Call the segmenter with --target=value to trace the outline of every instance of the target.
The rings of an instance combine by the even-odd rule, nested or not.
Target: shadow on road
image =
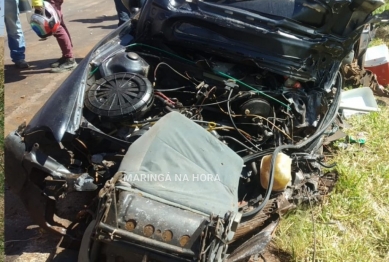
[[[50,73],[51,71],[50,64],[56,61],[58,59],[49,59],[47,60],[28,61],[30,65],[30,68],[26,69],[18,69],[14,64],[10,64],[4,65],[4,73],[5,77],[4,82],[5,84],[10,83],[21,81],[27,78],[29,75],[40,74]],[[83,59],[81,58],[76,58],[77,63],[79,63]]]
[[[36,252],[44,253],[51,250],[55,251],[55,248],[60,239],[60,237],[50,234],[42,232],[39,227],[33,224],[28,214],[20,200],[10,190],[6,188],[5,193],[5,224],[8,225],[4,228],[5,234],[5,242],[4,244],[5,248],[6,262],[10,262],[15,260],[23,253],[38,253]]]
[[[31,221],[30,217],[18,197],[14,194],[6,187],[5,194],[5,219],[7,227],[5,227],[5,252],[6,258],[5,262],[19,261],[18,257],[23,254],[24,260],[32,261],[61,262],[77,262],[78,251],[73,249],[67,249],[59,247],[62,238],[59,236],[44,232],[36,225]],[[42,253],[42,257],[37,260],[37,253]],[[30,260],[29,252],[31,255],[31,260]],[[48,257],[45,254],[50,253]]]
[[[118,18],[117,15],[114,15],[110,16],[103,16],[92,19],[76,19],[69,21],[72,22],[76,22],[92,24],[97,24],[109,21],[114,21],[118,22]],[[87,28],[95,28],[108,29],[110,30],[115,29],[119,26],[118,25],[116,22],[115,24],[109,25],[100,25],[90,26]]]
[[[88,19],[78,19],[70,20],[70,22],[90,23],[94,24],[95,23],[101,23],[105,21],[118,21],[118,19],[117,15],[113,15],[111,16],[101,16],[96,18]]]
[[[112,30],[117,28],[117,24],[112,24],[114,25],[102,26],[90,26],[87,28],[95,28],[108,29]]]

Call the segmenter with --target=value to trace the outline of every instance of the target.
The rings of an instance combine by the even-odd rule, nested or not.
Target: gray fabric
[[[147,132],[131,145],[122,162],[119,170],[125,173],[123,180],[142,191],[181,205],[189,207],[207,214],[214,214],[223,216],[229,211],[237,212],[237,195],[239,179],[243,164],[243,160],[227,146],[218,140],[203,128],[179,113],[173,112],[163,117]],[[205,177],[203,174],[208,174],[207,179],[203,181]]]

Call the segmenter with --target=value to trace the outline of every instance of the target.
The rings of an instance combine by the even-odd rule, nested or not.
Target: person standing
[[[131,15],[129,11],[124,5],[122,2],[122,0],[114,0],[115,5],[117,13],[117,14],[119,21],[118,26],[120,26],[129,20]]]
[[[63,0],[47,0],[56,10],[61,20],[60,25],[56,32],[52,35],[55,37],[62,52],[62,57],[55,62],[51,64],[52,69],[51,72],[57,73],[62,72],[69,71],[73,69],[77,66],[73,53],[73,46],[69,32],[64,22],[63,16],[61,8]],[[43,0],[32,0],[32,5],[35,10],[39,12],[43,12]]]
[[[8,40],[8,44],[10,51],[10,55],[12,60],[18,68],[23,69],[28,68],[29,64],[25,60],[25,40],[20,21],[19,16],[19,0],[5,0],[4,5],[4,19]]]

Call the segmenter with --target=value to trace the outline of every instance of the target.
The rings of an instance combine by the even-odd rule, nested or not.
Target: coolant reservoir
[[[285,154],[279,153],[277,156],[274,168],[275,168],[274,177],[274,181],[272,191],[281,191],[285,189],[287,185],[291,180],[291,169],[292,159]],[[267,155],[262,158],[260,168],[260,182],[262,187],[266,189],[268,188],[272,155]]]

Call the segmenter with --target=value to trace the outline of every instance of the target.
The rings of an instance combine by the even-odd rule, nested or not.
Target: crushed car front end
[[[327,182],[334,182],[332,177],[326,177],[321,170],[323,164],[322,149],[323,140],[331,131],[338,111],[342,80],[339,69],[345,58],[351,53],[365,26],[372,21],[371,13],[384,2],[376,0],[332,1],[228,1],[223,3],[210,1],[150,0],[145,3],[138,17],[120,27],[105,38],[90,52],[29,123],[8,135],[5,141],[5,172],[7,184],[22,200],[34,221],[42,228],[63,235],[81,248],[80,259],[86,261],[118,259],[123,261],[236,261],[261,252],[268,242],[278,221],[278,214],[308,199],[320,199],[328,190]]]

